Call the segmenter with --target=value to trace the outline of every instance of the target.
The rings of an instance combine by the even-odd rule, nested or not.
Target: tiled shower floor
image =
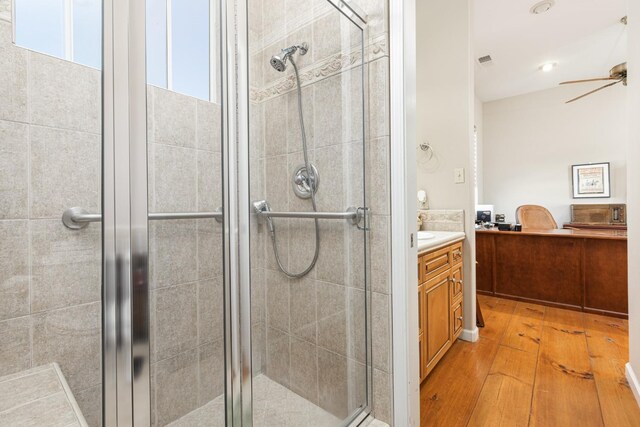
[[[341,420],[286,388],[263,375],[259,375],[253,380],[254,400],[254,427],[288,427],[311,426],[326,427],[341,426]],[[170,424],[173,427],[224,427],[224,400],[222,395]]]

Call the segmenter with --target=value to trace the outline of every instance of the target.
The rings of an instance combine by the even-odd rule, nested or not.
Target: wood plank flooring
[[[463,426],[582,426],[604,426],[609,427],[640,426],[640,410],[625,379],[624,366],[628,358],[628,324],[626,320],[559,309],[485,296],[479,296],[486,327],[480,329],[480,340],[475,344],[458,340],[421,386],[421,425],[450,427]]]

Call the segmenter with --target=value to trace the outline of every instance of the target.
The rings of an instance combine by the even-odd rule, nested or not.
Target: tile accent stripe
[[[338,53],[322,61],[319,61],[306,68],[301,70],[300,77],[303,88],[326,78],[354,68],[362,64],[362,51],[357,49],[348,54]],[[250,100],[254,103],[261,103],[292,91],[296,88],[295,76],[291,74],[279,79],[262,89],[251,88],[250,93]],[[367,63],[388,55],[388,49],[387,38],[386,34],[375,39],[366,47],[368,59]]]

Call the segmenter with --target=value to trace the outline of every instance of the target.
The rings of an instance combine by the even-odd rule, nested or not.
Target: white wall
[[[566,101],[593,88],[586,84],[560,87],[483,104],[484,121],[483,186],[484,191],[480,203],[495,205],[495,213],[505,213],[508,221],[514,221],[516,208],[523,204],[538,204],[547,207],[552,213],[559,225],[570,220],[570,205],[577,203],[626,203],[627,195],[626,173],[627,165],[626,143],[628,134],[627,97],[628,89],[620,85],[613,87],[570,104],[565,104]],[[571,165],[590,162],[611,162],[611,199],[572,199]]]
[[[630,362],[627,366],[627,375],[634,390],[637,399],[640,405],[640,390],[638,390],[638,383],[633,383],[631,372],[635,372],[636,380],[640,372],[640,272],[638,261],[640,257],[640,167],[640,119],[640,57],[640,43],[629,43],[629,56],[628,60],[630,73],[629,78],[629,104],[630,132],[628,156],[629,166],[628,181],[628,206],[629,240],[628,244],[629,272],[629,349]],[[629,40],[640,40],[640,2],[630,0],[628,4],[629,10]]]
[[[477,155],[476,165],[477,169],[476,174],[476,178],[477,196],[478,200],[483,200],[484,196],[484,181],[483,170],[484,148],[484,107],[482,102],[478,97],[474,97],[474,123],[476,131],[476,157]]]
[[[418,151],[418,188],[427,191],[431,209],[464,209],[466,213],[465,274],[465,339],[473,339],[473,334],[477,334],[475,323],[475,246],[473,214],[474,210],[473,171],[472,155],[474,96],[471,45],[471,2],[464,0],[441,1],[421,1],[417,3],[416,17],[417,21],[417,144],[426,141],[430,142],[436,155],[430,162],[425,161],[423,152]],[[467,181],[463,184],[453,184],[454,168],[465,168]]]

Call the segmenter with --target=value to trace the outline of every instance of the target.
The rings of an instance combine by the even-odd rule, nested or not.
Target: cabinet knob
[[[459,315],[458,320],[462,321],[464,319],[462,318],[464,317],[460,316]]]

